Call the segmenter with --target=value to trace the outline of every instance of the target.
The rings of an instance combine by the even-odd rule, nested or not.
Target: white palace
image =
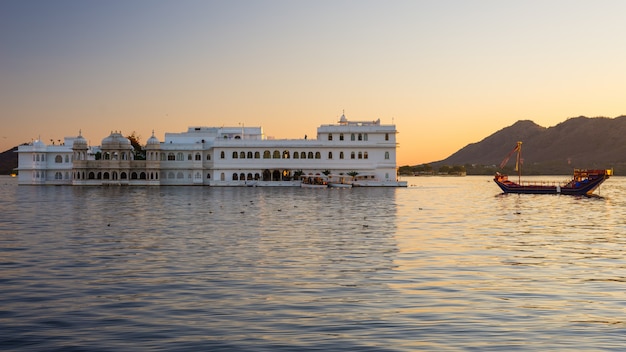
[[[152,134],[144,147],[145,160],[138,160],[130,141],[118,132],[113,132],[101,141],[101,146],[90,146],[81,133],[76,137],[66,137],[62,145],[47,145],[38,140],[18,147],[18,183],[22,185],[196,185],[219,186],[299,186],[301,176],[326,174],[351,176],[355,180],[361,180],[361,185],[400,186],[407,184],[397,181],[396,158],[396,125],[382,125],[379,121],[348,121],[343,114],[337,124],[322,125],[317,127],[317,139],[276,139],[266,138],[261,127],[190,127],[186,133],[165,133],[165,140],[161,142]]]

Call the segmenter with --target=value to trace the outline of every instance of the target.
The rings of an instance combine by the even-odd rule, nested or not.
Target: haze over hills
[[[431,163],[432,166],[451,165],[465,165],[468,169],[468,174],[472,173],[468,165],[498,166],[506,156],[516,145],[516,141],[523,141],[522,147],[523,169],[525,174],[570,174],[574,168],[613,168],[617,175],[626,172],[626,116],[621,116],[614,118],[606,118],[602,117],[592,118],[582,116],[569,119],[553,127],[546,128],[538,125],[528,120],[519,121],[510,126],[498,131],[479,142],[470,144],[443,160]],[[511,160],[508,165],[513,166]]]

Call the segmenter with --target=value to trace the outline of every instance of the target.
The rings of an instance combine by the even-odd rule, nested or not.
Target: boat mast
[[[516,146],[505,158],[500,164],[500,168],[503,169],[506,165],[513,153],[517,152],[515,169],[518,173],[518,185],[521,181],[521,148],[522,142],[518,141]]]
[[[516,146],[517,152],[516,165],[515,169],[518,173],[518,184],[521,184],[521,148],[522,142],[520,141],[517,142],[517,148]]]

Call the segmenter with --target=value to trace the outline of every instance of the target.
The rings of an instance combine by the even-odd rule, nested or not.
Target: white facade
[[[319,126],[316,139],[266,139],[261,127],[190,127],[186,133],[165,133],[165,139],[162,143],[153,135],[144,147],[145,160],[136,160],[130,141],[118,132],[113,132],[103,140],[100,147],[89,147],[83,137],[66,138],[64,145],[46,145],[39,141],[18,147],[18,157],[19,184],[131,185],[289,186],[300,185],[299,175],[329,173],[336,175],[358,174],[360,178],[367,177],[387,185],[396,185],[396,125],[382,125],[379,121],[349,121],[342,115],[339,123]]]

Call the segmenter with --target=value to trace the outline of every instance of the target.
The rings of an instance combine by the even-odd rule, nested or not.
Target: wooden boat
[[[302,175],[301,178],[301,185],[300,183],[301,188],[328,188],[328,182],[326,177],[321,175]]]
[[[522,142],[518,142],[517,146],[513,150],[503,161],[499,167],[503,168],[513,153],[517,152],[516,171],[518,171],[518,182],[514,182],[508,179],[508,175],[497,172],[494,178],[495,183],[501,188],[504,193],[535,194],[553,194],[576,195],[590,195],[607,179],[613,174],[613,169],[574,169],[574,174],[572,179],[562,183],[558,182],[542,182],[538,181],[532,182],[521,182],[521,146]]]

